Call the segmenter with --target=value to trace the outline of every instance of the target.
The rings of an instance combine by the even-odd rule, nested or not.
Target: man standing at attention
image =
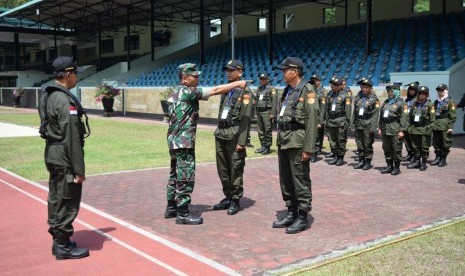
[[[250,123],[252,104],[252,93],[249,87],[239,88],[232,89],[222,97],[219,111],[218,122],[218,126],[214,133],[215,137],[216,157],[216,161],[218,174],[221,181],[225,198],[213,206],[214,210],[227,210],[227,215],[234,215],[238,213],[240,208],[239,202],[243,195],[243,175],[245,163],[246,151],[245,147]],[[226,66],[223,67],[223,71],[226,71],[228,82],[232,82],[240,80],[244,69],[241,61],[233,59],[228,62]]]
[[[72,57],[61,56],[55,59],[53,63],[55,83],[47,86],[42,87],[42,95],[40,99],[38,108],[41,124],[39,132],[46,141],[44,157],[46,167],[49,172],[48,217],[49,232],[53,237],[52,252],[57,260],[70,259],[79,259],[89,256],[88,249],[78,248],[75,242],[70,240],[74,232],[73,223],[79,213],[82,191],[82,184],[86,179],[84,157],[84,140],[88,132],[82,121],[82,116],[88,117],[79,101],[70,91],[78,83],[77,73],[81,71]]]
[[[171,163],[170,176],[167,187],[167,196],[168,204],[165,213],[165,218],[171,218],[176,217],[176,224],[183,224],[194,225],[203,223],[203,219],[190,214],[188,207],[191,201],[191,194],[194,188],[195,178],[195,151],[196,129],[199,116],[199,100],[208,100],[209,96],[225,93],[237,87],[245,87],[245,81],[232,82],[228,84],[215,87],[209,92],[203,91],[197,88],[201,72],[196,69],[196,65],[188,63],[179,66],[179,75],[181,79],[181,83],[176,89],[169,99],[171,103],[170,108],[171,112],[167,137],[170,154]]]
[[[299,58],[293,57],[287,57],[278,67],[283,72],[283,78],[287,85],[279,102],[278,129],[277,139],[280,185],[283,199],[288,209],[287,214],[283,218],[273,222],[273,228],[286,228],[286,234],[293,234],[303,231],[308,227],[307,214],[312,209],[312,194],[310,174],[310,158],[316,151],[315,144],[317,136],[318,118],[318,99],[312,85],[303,80],[303,70],[304,64]]]
[[[270,153],[270,148],[272,144],[272,122],[275,111],[275,96],[276,92],[274,88],[269,83],[269,78],[266,72],[259,75],[260,81],[260,85],[257,91],[257,99],[256,108],[258,133],[259,139],[261,143],[261,147],[254,152],[263,154],[261,155],[266,155]]]

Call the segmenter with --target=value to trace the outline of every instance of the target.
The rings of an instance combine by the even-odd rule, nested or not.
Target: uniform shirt
[[[431,101],[427,100],[423,103],[418,102],[417,100],[410,109],[408,122],[409,126],[408,129],[411,134],[420,135],[428,135],[431,133],[435,120],[435,109],[433,104]]]
[[[170,109],[171,113],[169,121],[169,126],[167,136],[169,149],[195,148],[196,132],[197,123],[199,116],[199,100],[203,98],[202,90],[197,88],[190,88],[184,85],[179,85],[175,90],[169,101],[171,101]]]
[[[277,146],[281,149],[302,148],[304,152],[315,153],[315,143],[317,136],[318,112],[318,101],[316,92],[313,90],[313,86],[307,83],[302,89],[301,93],[295,89],[288,86],[287,88],[287,94],[285,91],[279,101],[277,112],[278,112],[278,124],[284,125],[289,124],[299,124],[303,129],[291,130],[279,130],[277,136]],[[294,122],[293,119],[293,108],[294,110]]]
[[[456,107],[454,101],[449,97],[441,101],[435,99],[434,105],[436,113],[436,118],[433,130],[438,130],[445,131],[443,130],[453,129],[454,124],[456,120]]]
[[[352,107],[351,97],[348,93],[350,91],[341,91],[337,93],[331,90],[328,94],[326,98],[325,115],[325,122],[328,127],[348,127],[350,123]]]
[[[356,96],[354,102],[354,110],[352,118],[353,118],[353,125],[356,130],[363,130],[376,131],[378,123],[378,119],[380,103],[375,93],[373,92],[366,96],[362,93]]]
[[[237,145],[244,145],[246,144],[252,111],[252,93],[249,87],[247,85],[244,89],[236,88],[227,93],[222,95],[218,118],[218,127],[214,132],[215,137],[224,140],[237,140]]]
[[[257,90],[256,95],[257,99],[256,104],[257,112],[272,111],[273,107],[275,106],[276,92],[275,88],[268,84],[264,86],[260,86]]]
[[[325,122],[325,117],[326,107],[325,109],[326,103],[326,99],[328,92],[327,90],[323,88],[324,87],[320,85],[320,86],[315,88],[315,92],[317,93],[319,105],[318,124],[323,125]]]
[[[400,131],[404,131],[405,129],[408,117],[407,106],[405,102],[404,102],[402,98],[398,97],[394,103],[389,103],[389,99],[385,100],[380,109],[379,122],[379,127],[381,130],[383,135],[393,136],[398,135]]]
[[[41,118],[47,117],[48,122],[45,126],[45,130],[47,142],[44,154],[45,163],[48,163],[70,168],[75,175],[85,175],[84,151],[83,146],[83,137],[85,133],[85,128],[77,109],[77,105],[64,91],[70,91],[61,85],[52,85],[43,88],[43,92],[39,104],[39,111]],[[48,93],[47,101],[45,102],[45,94]],[[46,114],[41,114],[42,110],[46,110]]]

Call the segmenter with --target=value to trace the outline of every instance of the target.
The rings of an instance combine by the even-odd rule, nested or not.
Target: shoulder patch
[[[350,98],[346,98],[345,103],[347,104],[345,105],[350,105],[351,103],[351,99]]]
[[[321,98],[321,103],[324,104],[326,104],[326,98],[324,97]]]
[[[69,109],[70,115],[77,115],[78,113],[76,106],[72,105],[70,105]]]
[[[315,103],[316,97],[315,93],[311,93],[307,94],[307,102],[308,104],[312,104]]]
[[[276,93],[276,89],[274,87],[272,90],[272,94],[275,95]]]
[[[380,103],[379,100],[376,100],[375,105],[376,108],[379,108],[380,107]]]
[[[304,100],[303,96],[302,98],[301,96],[298,101],[301,102],[305,101]]]
[[[434,106],[432,106],[430,111],[431,113],[435,113],[435,109]]]
[[[408,106],[406,105],[404,105],[403,110],[406,114],[408,110]]]
[[[455,104],[451,104],[451,110],[455,110],[456,109],[456,105]]]

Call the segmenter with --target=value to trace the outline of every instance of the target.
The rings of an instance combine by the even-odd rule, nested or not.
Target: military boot
[[[438,165],[438,167],[443,167],[447,165],[446,158],[447,158],[447,154],[443,154],[441,157],[440,161]]]
[[[365,163],[362,169],[364,170],[368,170],[372,168],[371,161],[373,159],[369,158],[365,158]]]
[[[225,198],[223,199],[219,202],[220,203],[214,205],[213,208],[213,210],[224,210],[228,209],[231,203],[231,199],[229,198]]]
[[[338,166],[342,166],[344,163],[344,156],[338,156],[337,159],[336,164],[334,165]]]
[[[332,160],[331,158],[331,160],[327,163],[330,165],[335,165],[337,163],[338,159],[338,158],[335,154]]]
[[[386,168],[385,168],[380,171],[382,173],[380,174],[384,174],[391,173],[392,172],[394,168],[393,167],[393,161],[391,160],[387,161],[389,160],[386,160],[387,165]]]
[[[305,212],[299,209],[298,211],[298,215],[297,219],[293,222],[293,224],[286,228],[286,229],[285,233],[289,234],[293,234],[298,233],[303,231],[308,228],[307,213],[309,212]]]
[[[335,157],[335,154],[332,152],[325,154],[325,158],[331,158]]]
[[[360,150],[356,150],[356,156],[354,157],[354,161],[360,161],[361,159],[361,157],[360,157],[362,153],[362,151]]]
[[[240,208],[239,199],[233,199],[227,211],[227,214],[230,215],[234,215],[238,213]]]
[[[55,256],[57,260],[74,259],[78,259],[82,258],[90,256],[89,255],[89,250],[84,248],[79,248],[73,245],[74,244],[70,241],[69,237],[61,237],[57,238],[57,244],[56,249]]]
[[[270,154],[270,147],[265,147],[263,151],[262,150],[261,155],[266,155]]]
[[[290,226],[294,221],[297,218],[298,214],[297,207],[295,206],[290,206],[289,208],[288,206],[288,211],[285,216],[281,219],[273,222],[272,228],[284,228]]]
[[[440,153],[436,153],[436,157],[431,163],[432,166],[438,165],[440,163],[441,157],[442,157]]]
[[[56,253],[58,245],[58,240],[55,236],[53,239],[52,248],[52,255],[56,255]],[[70,241],[70,246],[74,248],[78,247],[77,246],[76,242],[72,241]]]
[[[409,164],[413,164],[414,163],[418,160],[420,159],[415,156],[412,156],[409,161]]]
[[[420,158],[418,158],[414,156],[411,160],[413,160],[413,162],[406,167],[409,169],[413,169],[420,168],[421,163],[420,162]]]
[[[413,155],[411,151],[408,151],[407,154],[407,156],[406,156],[401,160],[406,161],[410,161],[411,159],[412,157],[413,159]]]
[[[167,206],[165,211],[164,218],[173,218],[177,216],[177,206],[175,201],[173,200],[168,200]]]
[[[255,153],[262,153],[264,150],[265,148],[266,147],[262,146],[256,150],[255,149]]]
[[[190,214],[189,210],[187,205],[183,205],[185,206],[180,206],[178,209],[176,220],[176,224],[196,225],[202,224],[203,222],[203,218],[194,216]]]
[[[310,158],[310,162],[313,163],[317,162],[318,160],[317,155],[316,154],[312,155],[312,157]]]
[[[420,167],[420,171],[425,171],[427,168],[426,164],[427,160],[427,158],[422,158],[421,161]]]
[[[365,158],[360,157],[359,160],[359,161],[354,167],[354,169],[360,169],[364,167],[365,163]]]
[[[400,161],[395,161],[394,164],[394,168],[391,172],[391,175],[397,175],[401,173],[400,170]]]

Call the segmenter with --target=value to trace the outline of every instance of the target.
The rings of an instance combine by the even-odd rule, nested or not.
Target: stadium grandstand
[[[208,87],[226,82],[221,67],[232,57],[242,60],[244,64],[244,79],[257,79],[259,72],[268,72],[273,85],[281,89],[285,86],[281,71],[272,69],[287,56],[298,56],[306,63],[306,77],[316,73],[323,78],[325,86],[333,76],[342,76],[353,86],[361,77],[368,77],[374,82],[376,93],[382,98],[385,84],[394,81],[409,82],[417,80],[431,89],[444,82],[449,85],[453,99],[457,102],[461,97],[461,82],[465,74],[465,0],[335,0],[289,1],[259,0],[255,1],[205,0],[195,2],[115,0],[111,1],[50,1],[34,0],[15,8],[0,10],[0,88],[3,94],[18,86],[35,88],[50,80],[50,64],[56,55],[73,55],[87,69],[80,77],[79,87],[75,91],[81,98],[85,107],[98,110],[102,108],[92,100],[93,87],[105,81],[124,88],[126,96],[118,108],[125,113],[161,113],[160,107],[150,107],[164,89],[177,83],[176,67],[187,61],[198,64],[202,69],[201,86]],[[210,103],[202,117],[215,118],[217,105]]]

